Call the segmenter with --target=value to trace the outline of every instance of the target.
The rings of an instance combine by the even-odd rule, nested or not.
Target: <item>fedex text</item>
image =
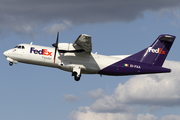
[[[150,47],[148,48],[148,52],[157,53],[161,54],[165,54],[166,51],[163,51],[162,48],[152,49],[154,48]]]
[[[31,53],[42,55],[48,56],[52,56],[52,52],[50,52],[46,49],[44,49],[38,50],[33,47],[31,47],[30,52]]]

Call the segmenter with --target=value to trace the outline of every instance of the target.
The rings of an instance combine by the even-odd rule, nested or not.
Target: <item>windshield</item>
[[[24,49],[25,49],[25,47],[20,45],[16,46],[13,48]]]

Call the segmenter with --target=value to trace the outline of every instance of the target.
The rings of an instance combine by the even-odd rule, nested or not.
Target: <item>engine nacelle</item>
[[[71,52],[71,53],[74,52],[83,52],[84,50],[77,46],[74,47],[72,43],[59,43],[58,46],[58,52],[62,53]]]

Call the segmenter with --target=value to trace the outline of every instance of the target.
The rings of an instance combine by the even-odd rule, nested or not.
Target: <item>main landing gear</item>
[[[77,81],[79,81],[81,76],[81,70],[80,66],[74,66],[72,74],[73,77],[74,75],[74,79]]]
[[[77,72],[72,72],[72,76],[74,76],[75,81],[79,81],[81,76],[81,73],[79,76]]]

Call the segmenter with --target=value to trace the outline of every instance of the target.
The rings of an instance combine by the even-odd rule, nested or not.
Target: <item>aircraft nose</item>
[[[3,53],[6,58],[8,55],[8,51],[6,51]]]

